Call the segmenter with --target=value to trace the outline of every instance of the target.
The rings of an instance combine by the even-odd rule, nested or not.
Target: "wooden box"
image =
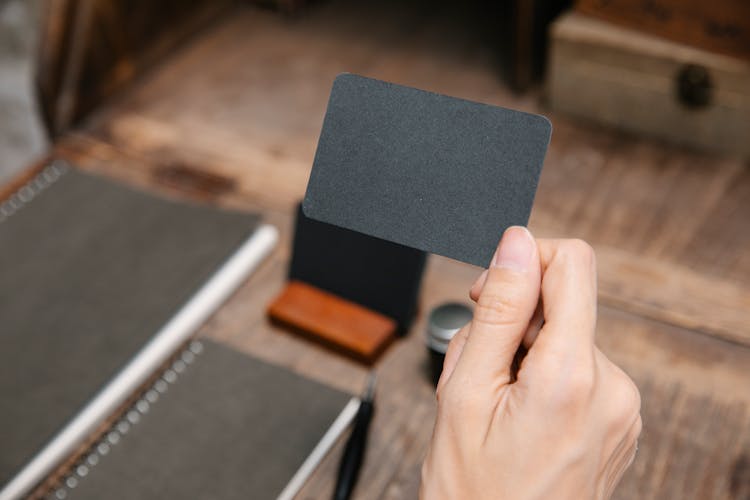
[[[577,0],[576,7],[577,11],[623,26],[707,50],[750,60],[750,3],[746,0],[716,0],[708,2],[699,0]]]
[[[641,133],[692,146],[746,157],[750,155],[750,62],[724,56],[658,38],[574,12],[561,17],[552,24],[547,94],[549,105],[555,110],[621,128],[636,133]]]

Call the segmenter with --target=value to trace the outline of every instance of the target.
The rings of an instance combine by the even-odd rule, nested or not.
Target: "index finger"
[[[533,362],[535,358],[547,365],[553,362],[556,367],[561,363],[569,363],[572,359],[590,355],[593,351],[597,312],[597,294],[595,254],[591,246],[581,240],[559,240],[537,239],[542,267],[541,297],[543,306],[544,324],[529,351],[526,361]]]

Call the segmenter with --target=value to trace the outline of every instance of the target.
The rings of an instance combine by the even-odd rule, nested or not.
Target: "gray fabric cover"
[[[204,349],[150,409],[90,471],[67,496],[68,500],[129,499],[273,499],[280,493],[349,400],[349,396],[275,366],[260,361],[210,341],[204,341]]]
[[[488,265],[503,231],[511,225],[526,225],[532,206],[544,158],[551,135],[551,124],[545,117],[446,96],[349,74],[342,74],[334,82],[303,206],[305,215],[310,218],[483,267]]]
[[[257,222],[256,217],[160,199],[99,178],[71,170],[0,225],[0,484],[6,483],[149,339],[210,276],[252,232]]]

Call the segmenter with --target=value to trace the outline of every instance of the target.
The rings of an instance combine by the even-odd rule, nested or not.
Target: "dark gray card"
[[[511,225],[525,225],[529,217],[541,169],[551,133],[551,123],[544,117],[441,95],[349,74],[341,74],[334,82],[303,206],[304,213],[311,218],[480,266],[487,266],[503,231]]]

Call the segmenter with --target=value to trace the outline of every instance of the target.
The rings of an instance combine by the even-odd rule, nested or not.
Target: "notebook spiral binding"
[[[34,199],[40,193],[53,184],[71,168],[63,162],[56,160],[48,166],[14,193],[6,200],[0,204],[0,223],[1,223]]]
[[[192,340],[182,352],[175,356],[170,366],[166,368],[151,386],[144,390],[141,395],[121,416],[100,439],[81,455],[81,459],[62,480],[60,485],[46,497],[50,500],[64,500],[105,456],[109,454],[112,448],[118,444],[141,420],[167,391],[169,387],[177,382],[179,377],[204,349],[202,343],[197,340]]]

